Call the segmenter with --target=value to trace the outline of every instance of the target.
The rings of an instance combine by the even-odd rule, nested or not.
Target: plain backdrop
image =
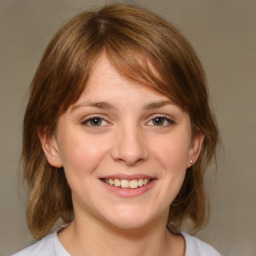
[[[256,102],[255,98],[256,92],[256,0],[250,0],[156,0],[140,1],[118,1],[124,3],[137,4],[154,11],[167,19],[177,26],[185,35],[195,48],[203,64],[207,74],[212,103],[220,128],[223,144],[218,157],[218,171],[214,173],[214,168],[210,168],[207,177],[207,186],[211,200],[211,216],[209,225],[196,235],[216,247],[223,255],[242,256],[251,256],[256,255],[256,181]],[[110,1],[60,0],[0,0],[0,49],[1,53],[0,68],[0,173],[0,256],[9,255],[33,242],[25,223],[25,208],[26,190],[19,190],[20,178],[18,165],[21,148],[21,136],[22,120],[27,99],[26,92],[45,48],[51,37],[62,24],[75,14],[85,9],[97,7]]]

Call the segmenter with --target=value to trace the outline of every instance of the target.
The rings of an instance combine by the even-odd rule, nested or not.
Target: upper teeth
[[[137,188],[148,184],[150,180],[148,179],[134,179],[132,180],[118,179],[114,178],[116,179],[105,179],[105,182],[110,185],[117,186],[115,187],[130,188]]]

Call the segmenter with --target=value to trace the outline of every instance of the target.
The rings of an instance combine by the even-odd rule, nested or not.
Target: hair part
[[[43,56],[30,86],[30,96],[24,118],[23,129],[23,147],[22,154],[24,177],[30,187],[30,196],[27,207],[27,222],[32,233],[37,239],[46,235],[57,220],[61,218],[66,222],[71,222],[73,210],[70,189],[66,180],[63,168],[58,169],[48,163],[42,149],[38,134],[42,132],[50,136],[54,135],[59,116],[78,100],[86,85],[97,59],[104,53],[118,72],[129,80],[148,86],[167,96],[179,106],[189,113],[194,134],[199,131],[204,134],[204,141],[199,159],[187,172],[182,188],[170,207],[169,220],[179,229],[185,218],[191,218],[195,229],[201,228],[207,218],[207,200],[204,185],[204,171],[214,156],[219,135],[218,130],[208,103],[208,96],[205,75],[197,55],[189,43],[177,29],[151,12],[134,6],[114,4],[106,6],[96,12],[83,12],[69,21],[58,31],[49,44]]]

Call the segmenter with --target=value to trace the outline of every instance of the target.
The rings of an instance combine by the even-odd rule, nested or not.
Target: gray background
[[[256,169],[255,165],[256,157],[256,102],[255,98],[256,88],[256,1],[251,0],[196,0],[190,1],[178,0],[118,1],[129,3],[138,4],[154,11],[171,21],[185,34],[197,51],[207,73],[211,96],[211,100],[219,123],[223,142],[223,147],[219,154],[217,174],[211,167],[207,178],[207,185],[212,203],[212,212],[209,225],[197,235],[213,245],[224,255],[241,256],[251,256],[256,255],[256,184]],[[33,242],[25,223],[25,205],[26,191],[19,189],[20,180],[18,163],[21,147],[21,133],[22,119],[26,102],[26,91],[45,48],[53,34],[61,24],[76,13],[84,9],[98,6],[109,1],[55,0],[0,0],[0,7],[0,48],[1,52],[0,65],[0,125],[0,233],[0,256],[8,255]]]

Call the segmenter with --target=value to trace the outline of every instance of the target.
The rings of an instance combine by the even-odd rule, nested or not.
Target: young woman
[[[23,148],[24,177],[31,189],[27,207],[27,223],[34,237],[44,239],[14,255],[67,255],[94,255],[184,256],[219,255],[212,247],[180,230],[185,220],[190,219],[194,230],[198,229],[207,221],[207,204],[204,186],[204,171],[214,156],[218,137],[218,131],[209,107],[205,76],[199,60],[189,43],[177,29],[162,19],[148,11],[128,5],[109,5],[95,12],[84,12],[75,17],[60,29],[49,44],[41,61],[31,85],[30,97],[24,119]],[[57,232],[48,235],[54,224],[62,217],[66,225]]]

